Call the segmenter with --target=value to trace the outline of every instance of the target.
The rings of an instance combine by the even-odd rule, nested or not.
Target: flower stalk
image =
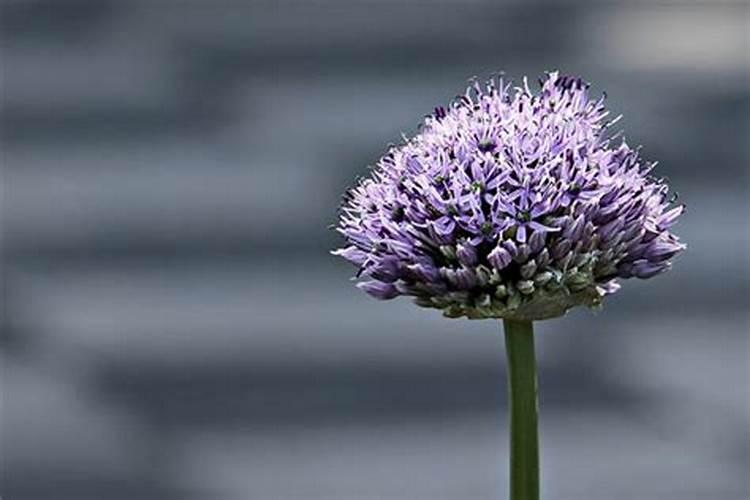
[[[552,72],[541,80],[538,92],[532,92],[527,79],[515,87],[501,77],[482,83],[476,81],[447,107],[439,106],[425,118],[415,135],[389,148],[369,175],[345,193],[336,228],[347,240],[344,247],[332,252],[357,266],[358,287],[380,301],[402,296],[411,297],[417,306],[438,309],[448,318],[503,318],[507,351],[511,440],[510,480],[511,500],[539,500],[539,471],[537,381],[532,322],[558,317],[577,306],[600,307],[605,297],[620,289],[618,279],[648,279],[672,268],[671,259],[686,248],[671,229],[686,208],[675,204],[667,181],[652,174],[656,163],[644,161],[638,150],[608,131],[619,118],[611,118],[602,98],[591,98],[588,84],[579,78]]]
[[[539,500],[539,462],[537,373],[535,355],[533,325],[531,321],[520,321],[505,319],[504,323],[508,377],[508,389],[510,424],[510,500]]]

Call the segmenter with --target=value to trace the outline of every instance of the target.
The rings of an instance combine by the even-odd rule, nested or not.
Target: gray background
[[[327,254],[339,241],[330,229],[341,193],[403,132],[411,134],[422,115],[462,91],[468,77],[504,70],[514,78],[554,69],[580,74],[607,93],[630,142],[641,143],[689,207],[676,230],[690,246],[673,271],[650,282],[628,282],[599,314],[581,310],[537,326],[541,387],[544,499],[742,500],[749,494],[748,329],[748,6],[746,2],[545,1],[166,1],[31,2],[2,1],[2,283],[2,495],[4,499],[473,500],[506,498],[507,457],[504,351],[498,323],[448,320],[404,302],[377,303],[352,288],[350,267]]]

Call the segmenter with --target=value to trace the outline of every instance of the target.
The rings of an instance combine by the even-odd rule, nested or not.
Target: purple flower
[[[609,124],[603,98],[591,99],[583,80],[550,72],[535,95],[526,83],[513,89],[502,78],[472,85],[448,107],[439,107],[426,118],[418,134],[388,151],[371,174],[346,194],[337,228],[348,244],[334,252],[360,268],[358,275],[369,278],[357,286],[378,299],[390,299],[400,295],[412,295],[418,305],[439,308],[450,317],[540,319],[556,316],[577,305],[598,305],[604,296],[618,291],[617,278],[649,278],[670,268],[670,260],[686,247],[669,231],[685,207],[672,205],[666,182],[650,175],[654,165],[643,161],[637,151],[623,141],[615,146],[607,135]]]

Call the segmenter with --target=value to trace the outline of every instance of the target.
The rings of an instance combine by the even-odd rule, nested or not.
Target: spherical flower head
[[[553,72],[540,82],[541,90],[534,95],[526,82],[514,89],[501,78],[473,84],[447,108],[439,107],[426,117],[417,134],[400,145],[392,146],[368,176],[346,194],[337,229],[346,240],[346,246],[334,252],[359,267],[360,288],[378,299],[391,299],[400,295],[412,296],[419,306],[441,309],[447,317],[492,318],[535,320],[557,317],[576,305],[595,306],[618,289],[617,278],[649,278],[670,269],[670,259],[686,247],[669,230],[685,207],[673,205],[666,182],[650,174],[655,164],[646,163],[623,141],[616,145],[606,132],[611,124],[602,98],[590,99],[586,82]]]

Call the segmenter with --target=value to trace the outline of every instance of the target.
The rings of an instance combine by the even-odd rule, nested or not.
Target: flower
[[[337,228],[348,244],[334,252],[359,267],[358,275],[369,278],[358,287],[378,299],[390,299],[400,295],[413,296],[417,305],[441,309],[449,317],[537,320],[558,316],[577,305],[595,306],[618,289],[617,278],[649,278],[670,268],[670,259],[686,247],[669,231],[685,207],[673,205],[666,182],[650,174],[655,164],[642,161],[638,152],[623,141],[616,145],[606,132],[617,119],[609,121],[603,98],[590,99],[587,84],[578,78],[551,73],[542,81],[539,94],[532,93],[525,78],[522,86],[513,88],[501,78],[473,84],[447,108],[440,107],[426,117],[417,135],[390,149],[368,176],[346,194]]]

